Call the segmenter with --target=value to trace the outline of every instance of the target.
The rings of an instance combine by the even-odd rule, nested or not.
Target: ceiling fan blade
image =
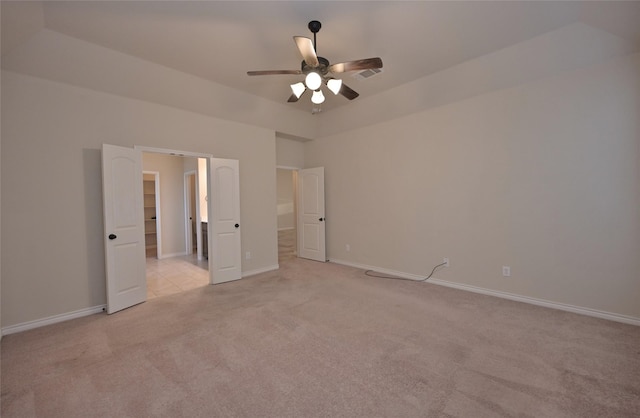
[[[298,75],[302,74],[302,70],[264,70],[262,71],[249,71],[248,70],[247,75],[251,76],[268,75],[286,75],[290,74],[294,75]]]
[[[351,61],[340,63],[333,64],[328,67],[328,71],[334,73],[340,73],[350,71],[356,71],[375,68],[382,68],[383,64],[381,58],[375,57],[376,58],[371,58]]]
[[[339,92],[339,93],[345,97],[350,100],[352,100],[358,97],[359,93],[350,88],[343,83]]]
[[[300,36],[294,36],[293,38],[301,55],[308,66],[315,67],[319,66],[319,62],[316,53],[312,40],[308,38]]]

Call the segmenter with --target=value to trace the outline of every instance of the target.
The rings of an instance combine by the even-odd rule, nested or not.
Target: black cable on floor
[[[410,279],[406,278],[389,276],[381,275],[377,275],[371,274],[374,270],[366,270],[364,274],[370,277],[389,279],[400,280],[404,280],[416,282],[422,282],[426,281],[431,278],[437,268],[443,266],[447,264],[448,263],[444,262],[443,263],[436,265],[432,270],[428,277],[418,280]]]

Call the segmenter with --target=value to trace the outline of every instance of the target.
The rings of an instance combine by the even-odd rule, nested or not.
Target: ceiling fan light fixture
[[[298,102],[307,89],[311,90],[313,103],[318,105],[326,101],[321,89],[324,84],[334,95],[342,95],[348,100],[354,100],[360,95],[348,86],[340,79],[333,78],[330,74],[339,74],[356,71],[363,76],[382,72],[383,63],[381,58],[377,57],[342,62],[331,64],[328,59],[317,55],[316,33],[320,31],[321,25],[320,21],[311,21],[308,26],[313,35],[313,39],[302,36],[294,36],[293,39],[299,52],[303,59],[299,69],[293,70],[272,70],[248,71],[247,75],[251,76],[274,75],[304,75],[304,81],[289,85],[293,92],[287,100],[288,104]]]
[[[321,87],[322,80],[321,76],[316,72],[311,72],[306,76],[305,81],[305,83],[307,87],[311,90],[316,90]]]
[[[315,104],[320,104],[324,102],[325,100],[325,98],[322,92],[323,91],[317,90],[315,91],[314,91],[311,101]]]
[[[294,84],[293,84],[290,86],[294,95],[299,99],[306,89],[305,85],[301,82],[299,82]]]
[[[342,86],[342,80],[340,79],[331,79],[327,81],[327,86],[334,94],[335,95],[339,94],[340,90]]]

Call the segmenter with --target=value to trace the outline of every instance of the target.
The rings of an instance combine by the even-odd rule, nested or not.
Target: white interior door
[[[208,184],[208,236],[210,245],[208,245],[211,282],[215,284],[236,280],[242,278],[241,261],[241,246],[239,180],[239,161],[226,159],[210,158],[210,180]]]
[[[326,262],[325,234],[324,174],[324,167],[298,170],[298,187],[297,191],[298,207],[297,236],[298,234],[298,253],[299,257]]]
[[[145,246],[143,204],[142,158],[140,150],[103,144],[102,153],[103,185],[103,206],[104,212],[107,306],[107,313],[110,314],[145,301],[147,295],[145,269]]]

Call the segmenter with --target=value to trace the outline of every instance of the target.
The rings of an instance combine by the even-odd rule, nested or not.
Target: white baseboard
[[[499,291],[491,290],[465,284],[462,284],[433,278],[428,281],[440,285],[481,294],[488,295],[521,302],[575,313],[628,324],[640,326],[640,318],[587,308],[525,296]]]
[[[422,276],[382,268],[379,267],[361,264],[338,259],[330,259],[329,261],[333,263],[344,265],[361,269],[366,270],[374,270],[385,275],[389,275],[407,279],[416,280],[421,280],[426,277]]]
[[[78,310],[45,318],[39,319],[5,327],[1,331],[2,335],[8,335],[57,323],[90,315],[103,312],[106,308],[106,305],[99,305],[92,307]]]
[[[222,282],[215,283],[215,285],[235,281],[259,274],[271,271],[278,270],[279,268],[279,264],[274,265],[270,266],[264,268],[247,271],[241,273],[241,277],[229,280]]]
[[[278,263],[275,265],[269,266],[259,269],[252,270],[244,272],[242,272],[242,278],[243,278],[271,271],[277,270],[280,268]]]
[[[75,311],[56,315],[49,317],[22,323],[5,327],[0,330],[1,334],[0,335],[7,335],[25,331],[57,323],[90,315],[103,312],[106,309],[106,305],[99,305],[93,307],[82,309]],[[241,277],[243,278],[270,271],[279,270],[279,264],[274,265],[259,269],[243,272]]]
[[[633,325],[640,326],[640,318],[582,307],[556,302],[505,292],[488,289],[475,286],[442,280],[434,278],[430,278],[428,282],[434,284],[462,290],[516,301],[530,304],[599,318]],[[331,262],[367,270],[374,270],[379,273],[415,280],[423,280],[426,276],[422,276],[355,263],[337,259],[330,259]]]

